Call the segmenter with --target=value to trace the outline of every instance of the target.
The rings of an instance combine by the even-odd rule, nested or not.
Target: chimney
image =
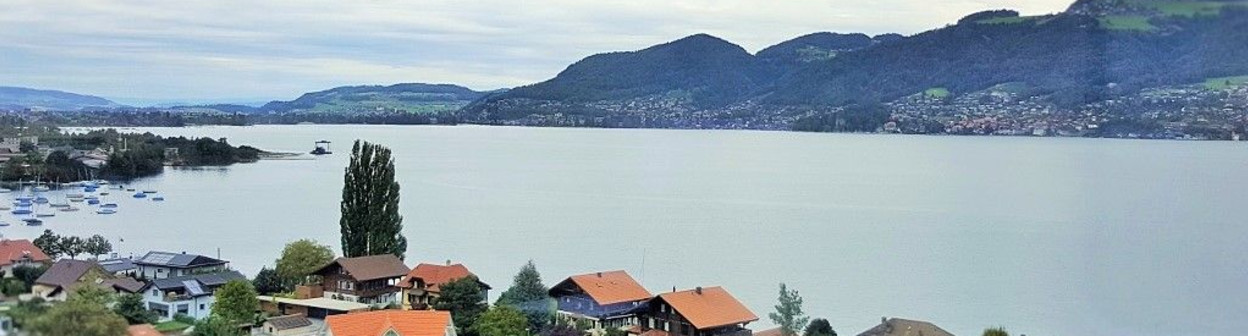
[[[695,293],[699,295],[701,295],[703,291],[702,292],[702,287],[699,286],[695,288]]]
[[[452,263],[453,262],[449,259],[447,259],[446,262],[446,266],[450,266]]]
[[[602,272],[598,272],[596,273],[597,277],[601,278],[602,276]]]

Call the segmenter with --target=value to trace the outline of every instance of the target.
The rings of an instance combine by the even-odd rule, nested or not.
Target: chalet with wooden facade
[[[338,258],[315,272],[313,274],[321,277],[324,296],[333,299],[380,305],[399,302],[399,282],[409,271],[402,261],[392,254],[349,258]]]
[[[752,336],[752,331],[746,328],[746,325],[759,319],[756,315],[720,286],[705,288],[699,287],[694,289],[660,294],[649,302],[646,312],[640,317],[642,335],[671,336]]]
[[[401,289],[401,309],[428,309],[440,295],[440,287],[445,284],[456,280],[475,275],[462,264],[452,264],[448,261],[445,265],[421,263],[414,268],[402,279],[398,285]],[[488,297],[488,291],[491,287],[478,279],[478,283],[483,289],[482,297]]]
[[[645,311],[646,302],[652,298],[652,294],[643,287],[624,271],[611,271],[578,275],[570,277],[552,287],[548,293],[557,301],[557,313],[565,317],[591,322],[594,329],[621,328],[638,324],[637,313]]]

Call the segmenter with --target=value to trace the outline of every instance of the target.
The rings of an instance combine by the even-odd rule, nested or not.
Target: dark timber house
[[[349,258],[339,258],[324,266],[312,274],[322,277],[324,297],[340,300],[352,301],[369,304],[381,304],[398,303],[399,280],[407,274],[409,270],[400,259],[391,254]]]
[[[699,287],[693,290],[677,291],[660,294],[649,302],[646,312],[641,319],[642,336],[751,336],[753,332],[745,327],[748,323],[758,321],[758,317],[724,289],[720,287],[705,288]]]
[[[572,276],[552,287],[548,293],[557,301],[557,313],[563,316],[592,323],[594,329],[623,328],[638,324],[637,313],[645,310],[645,303],[652,298],[652,294],[645,289],[624,271],[610,271]]]

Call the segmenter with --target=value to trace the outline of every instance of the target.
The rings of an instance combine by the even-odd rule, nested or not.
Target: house
[[[97,286],[122,293],[136,293],[142,290],[143,284],[136,280],[126,277],[118,277],[106,271],[94,262],[82,260],[63,259],[58,261],[46,270],[40,277],[36,279],[32,288],[32,293],[45,300],[52,301],[64,301],[70,292],[82,286]]]
[[[215,299],[213,292],[218,288],[233,280],[247,281],[246,277],[236,271],[224,271],[215,273],[203,273],[164,278],[153,280],[143,289],[145,302],[148,310],[155,312],[159,315],[161,320],[171,319],[178,314],[183,314],[196,319],[208,317]]]
[[[398,295],[400,288],[396,286],[401,278],[407,274],[409,270],[400,259],[391,254],[349,258],[339,258],[312,273],[321,277],[324,296],[335,299],[382,305],[399,302]]]
[[[643,335],[700,336],[751,336],[752,332],[744,327],[749,323],[757,321],[758,317],[734,297],[721,287],[712,287],[706,288],[698,287],[692,290],[678,291],[660,294],[648,303],[647,312],[640,318]]]
[[[45,265],[50,265],[53,260],[29,240],[16,240],[2,239],[0,242],[0,270],[6,278],[12,276],[13,267]]]
[[[954,335],[929,322],[896,318],[881,318],[882,323],[857,335],[860,336],[916,336],[920,335],[925,336],[952,336]]]
[[[130,258],[113,258],[111,259],[102,260],[97,263],[108,272],[117,275],[122,275],[134,277],[137,277],[139,272],[138,267]]]
[[[421,263],[411,270],[397,285],[401,289],[400,302],[402,309],[427,309],[440,294],[440,286],[455,280],[475,275],[462,264],[453,264],[449,262],[444,265]],[[483,289],[482,297],[488,297],[488,291],[491,287],[478,279],[478,283]]]
[[[294,336],[313,335],[317,333],[318,327],[309,319],[301,315],[287,315],[285,316],[272,317],[265,320],[257,334],[267,336]]]
[[[164,334],[156,330],[154,326],[150,324],[141,324],[137,325],[132,325],[127,328],[127,336],[164,336]]]
[[[559,315],[592,323],[593,329],[620,328],[639,324],[637,313],[645,311],[646,303],[654,296],[624,271],[618,271],[599,272],[572,276],[553,286],[549,291],[550,296],[557,302],[557,311]]]
[[[781,328],[777,327],[773,328],[760,331],[753,332],[753,336],[782,336],[783,332]]]
[[[139,267],[137,272],[143,279],[157,279],[181,276],[199,273],[209,273],[225,271],[228,262],[219,259],[193,254],[153,251],[132,262]]]
[[[457,336],[449,312],[425,310],[383,310],[369,312],[329,316],[325,321],[327,331],[326,336]]]

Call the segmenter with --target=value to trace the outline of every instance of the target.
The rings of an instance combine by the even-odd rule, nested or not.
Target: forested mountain
[[[646,114],[649,119],[657,114],[726,113],[734,118],[762,109],[796,113],[891,101],[927,91],[955,97],[1004,84],[1025,89],[1024,96],[1038,96],[1060,107],[1072,107],[1139,92],[1146,88],[1202,83],[1211,78],[1248,75],[1248,27],[1248,0],[1079,0],[1065,12],[1040,16],[1020,16],[1017,11],[999,10],[970,14],[956,24],[910,36],[818,33],[783,42],[752,55],[726,41],[706,35],[697,35],[638,51],[601,54],[578,61],[552,79],[478,101],[460,111],[464,119],[492,122],[536,115],[568,114],[591,116]]]
[[[485,92],[478,92],[459,85],[407,83],[387,86],[345,86],[322,91],[307,93],[291,101],[273,101],[255,109],[261,113],[340,113],[405,111],[419,114],[452,111],[484,96]]]
[[[0,87],[0,109],[24,109],[47,110],[75,110],[122,107],[121,105],[100,97],[53,90],[44,90],[16,87]]]

